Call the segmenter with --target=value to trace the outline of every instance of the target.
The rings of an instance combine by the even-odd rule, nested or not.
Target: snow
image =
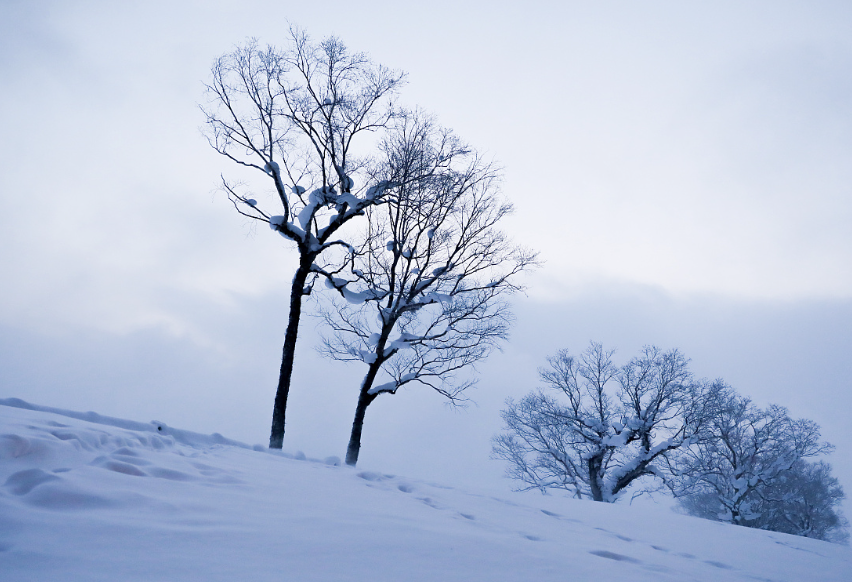
[[[418,341],[423,339],[424,337],[402,332],[399,337],[389,343],[385,348],[384,353],[385,357],[388,357],[393,350],[400,350],[411,349],[410,342]]]
[[[348,280],[341,278],[331,276],[333,277],[327,277],[325,283],[326,287],[330,289],[343,288],[348,284]]]
[[[264,165],[263,170],[265,172],[272,177],[273,177],[280,191],[287,191],[281,179],[281,174],[279,165],[273,161]]]
[[[302,230],[307,231],[309,223],[317,208],[325,202],[326,191],[322,189],[315,189],[310,193],[307,205],[301,210],[297,218],[297,219]]]
[[[342,295],[347,302],[358,305],[370,300],[380,297],[380,294],[373,290],[367,290],[359,292],[354,292],[344,287],[341,290]]]
[[[391,184],[386,181],[382,181],[377,184],[370,187],[367,191],[365,195],[365,199],[372,200],[383,195],[386,190],[391,187]]]
[[[620,447],[625,446],[628,439],[630,435],[630,431],[623,431],[604,437],[601,441],[601,445],[605,447]]]
[[[354,304],[361,304],[367,301],[381,298],[382,294],[379,290],[367,289],[360,292],[356,292],[352,291],[346,287],[349,282],[345,279],[334,277],[327,278],[325,285],[330,289],[337,289],[342,295],[347,302]]]
[[[271,161],[273,162],[266,163],[263,168],[264,172],[265,172],[271,176],[273,176],[276,174],[280,174],[280,168],[277,162]]]
[[[5,581],[189,581],[278,580],[463,581],[574,580],[686,581],[743,582],[753,580],[838,582],[852,580],[852,551],[846,546],[681,516],[659,506],[611,505],[538,494],[475,491],[387,474],[376,467],[345,468],[335,454],[319,460],[253,447],[214,435],[203,435],[166,426],[30,405],[18,399],[0,399],[0,578]]]
[[[399,386],[396,381],[393,381],[373,386],[368,390],[368,394],[378,394],[383,392],[387,392],[394,393]]]
[[[337,197],[335,201],[338,208],[342,208],[343,204],[348,204],[352,209],[356,209],[360,208],[361,200],[356,196],[352,194],[347,192],[342,194]]]
[[[453,300],[451,295],[434,292],[432,292],[423,296],[423,302],[427,304],[432,303],[451,304]]]

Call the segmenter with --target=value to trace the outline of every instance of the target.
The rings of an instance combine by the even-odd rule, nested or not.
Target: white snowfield
[[[678,515],[662,507],[601,504],[558,497],[508,493],[498,497],[400,477],[334,465],[336,457],[324,462],[257,450],[217,435],[207,436],[166,427],[30,405],[17,399],[0,400],[0,579],[4,581],[173,581],[575,581],[764,581],[823,582],[852,580],[852,551],[847,547],[803,538],[731,526]]]

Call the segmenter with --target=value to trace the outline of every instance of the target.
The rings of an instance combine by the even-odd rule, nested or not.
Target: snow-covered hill
[[[386,474],[334,465],[337,459],[311,460],[260,450],[214,435],[200,435],[163,426],[33,406],[16,399],[0,400],[0,581],[316,581],[503,581],[643,581],[852,581],[852,551],[847,547],[797,537],[730,526],[678,515],[660,507],[611,505],[526,494],[496,496]]]

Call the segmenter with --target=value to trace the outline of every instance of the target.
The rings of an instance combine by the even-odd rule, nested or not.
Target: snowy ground
[[[83,413],[34,408],[17,399],[0,400],[0,578],[4,581],[265,581],[362,580],[426,581],[624,580],[639,581],[852,581],[852,549],[798,537],[730,526],[678,515],[660,507],[611,505],[526,494],[498,496],[332,464],[335,460],[299,459],[252,448],[216,435],[204,436],[154,423],[138,423]]]

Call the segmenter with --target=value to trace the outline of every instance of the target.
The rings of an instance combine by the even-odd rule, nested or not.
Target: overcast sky
[[[367,414],[361,464],[378,468],[500,485],[501,466],[487,457],[503,401],[537,387],[536,368],[561,346],[580,352],[590,340],[602,341],[626,360],[644,343],[683,350],[698,376],[722,377],[762,405],[774,401],[820,423],[837,450],[830,460],[852,494],[852,445],[844,441],[852,397],[852,6],[845,2],[435,2],[410,5],[397,2],[51,2],[4,0],[0,6],[0,393],[48,405],[166,423],[252,442],[266,443],[294,258],[283,239],[262,228],[255,233],[216,190],[220,174],[233,170],[202,138],[200,104],[212,60],[251,36],[281,44],[290,21],[318,38],[332,34],[389,67],[408,71],[402,102],[421,106],[505,168],[504,191],[518,209],[507,225],[516,242],[539,250],[546,264],[526,281],[529,296],[517,303],[518,325],[505,351],[481,367],[482,380],[469,410],[450,411],[435,394],[416,392],[380,398]],[[319,456],[344,453],[361,371],[324,363],[313,351],[315,321],[304,321],[284,448]]]

